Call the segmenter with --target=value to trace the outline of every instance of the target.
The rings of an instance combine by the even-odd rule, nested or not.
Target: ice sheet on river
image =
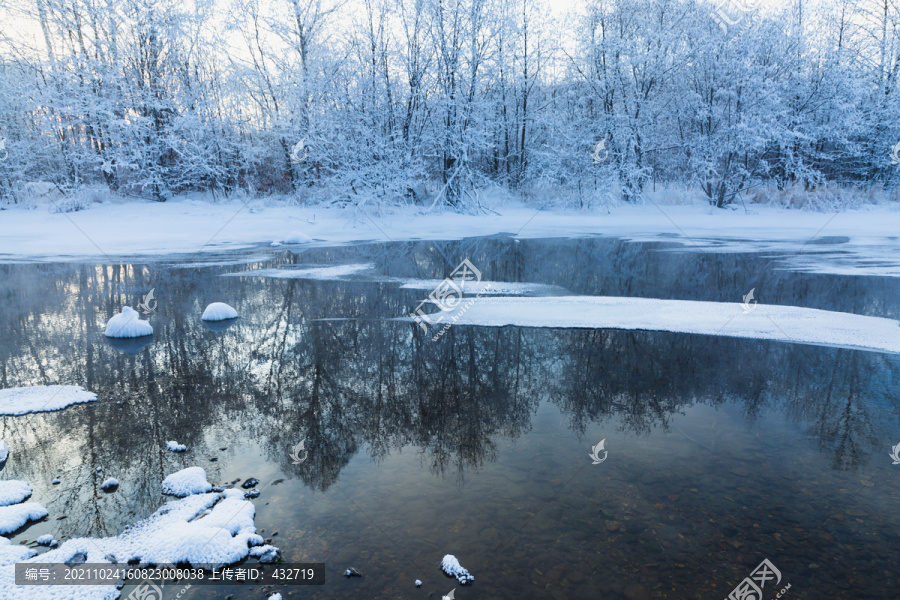
[[[50,385],[46,386],[19,387],[0,390],[0,415],[21,415],[29,413],[59,410],[73,404],[95,401],[98,397],[94,393],[86,391],[83,387],[63,385]]]
[[[900,322],[891,319],[793,306],[730,303],[621,297],[568,296],[535,298],[480,298],[471,303],[464,300],[459,308],[430,316],[435,321],[443,313],[443,319],[434,330],[447,323],[489,326],[513,325],[527,327],[572,328],[600,328],[662,331],[744,338],[750,338],[900,353]]]

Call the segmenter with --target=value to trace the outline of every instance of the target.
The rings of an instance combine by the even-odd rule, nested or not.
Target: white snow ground
[[[96,401],[97,397],[94,393],[86,391],[83,387],[64,385],[50,385],[46,386],[19,387],[0,390],[0,415],[21,415],[29,413],[59,410],[74,404]]]
[[[440,326],[448,323],[486,326],[516,325],[530,327],[579,328],[606,328],[663,331],[762,339],[900,353],[900,322],[890,319],[792,306],[751,304],[747,313],[741,303],[670,300],[624,297],[559,296],[536,298],[478,298],[471,302],[465,298],[458,308],[429,316],[434,320],[443,314],[443,320],[431,331],[438,332]]]
[[[774,251],[792,255],[803,249],[803,259],[790,259],[798,268],[815,271],[900,276],[900,211],[882,206],[833,214],[757,205],[748,206],[752,212],[712,209],[705,204],[616,206],[592,212],[541,211],[512,203],[496,208],[496,214],[464,215],[411,208],[373,211],[281,206],[262,206],[263,202],[214,204],[192,199],[177,198],[164,203],[148,202],[105,203],[73,214],[49,214],[43,210],[8,209],[0,220],[0,260],[79,260],[127,255],[164,255],[215,251],[249,247],[300,232],[315,240],[305,244],[323,246],[364,241],[444,240],[507,233],[523,238],[613,236],[636,240],[675,241],[690,247],[736,251]],[[846,243],[821,245],[810,240],[835,239],[846,236]]]

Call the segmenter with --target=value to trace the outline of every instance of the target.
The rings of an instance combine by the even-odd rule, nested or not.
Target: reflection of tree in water
[[[876,407],[899,402],[888,391],[899,376],[897,359],[878,354],[725,338],[642,332],[454,327],[435,343],[409,323],[384,320],[406,314],[424,293],[389,284],[225,277],[210,269],[158,269],[85,265],[0,265],[0,386],[78,383],[99,394],[100,402],[51,414],[0,418],[0,436],[15,440],[27,461],[15,461],[15,476],[42,486],[61,467],[64,482],[54,493],[53,513],[70,515],[64,526],[81,534],[102,534],[153,510],[160,503],[159,482],[166,475],[217,449],[256,441],[279,467],[318,491],[328,489],[362,446],[378,461],[405,447],[415,447],[434,474],[452,473],[458,478],[494,459],[498,442],[525,434],[540,400],[558,404],[578,433],[592,423],[617,419],[627,431],[642,434],[668,425],[671,417],[696,403],[718,406],[727,402],[740,404],[749,422],[774,409],[809,427],[821,451],[831,456],[836,468],[853,468],[874,451],[883,452],[886,424],[875,422]],[[395,277],[443,278],[463,253],[485,265],[485,278],[575,285],[582,262],[597,260],[589,241],[574,241],[579,258],[564,264],[559,244],[536,244],[532,252],[497,239],[474,243],[407,245],[396,255],[384,244],[360,249],[330,249],[305,257],[309,261],[335,259],[374,262]],[[133,356],[113,349],[102,335],[102,324],[125,304],[132,305],[153,285],[157,286],[158,310],[150,317],[155,329],[154,342]],[[198,318],[207,301],[225,300],[237,307],[242,319],[225,332],[215,333],[201,326]],[[97,488],[108,475],[128,482],[115,495],[105,496]],[[309,456],[303,464],[292,465],[290,449],[305,437]],[[196,452],[185,457],[162,449],[170,438],[186,444]],[[624,270],[628,255],[607,258],[610,269]],[[735,264],[721,258],[736,286]],[[287,254],[276,262],[292,265],[298,258]],[[631,266],[649,279],[652,267]],[[216,466],[210,466],[210,481],[218,482]]]

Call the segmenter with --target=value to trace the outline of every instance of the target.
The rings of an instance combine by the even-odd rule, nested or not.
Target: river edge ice
[[[900,322],[891,319],[792,306],[656,299],[632,297],[560,296],[535,298],[479,298],[464,311],[449,310],[428,315],[433,320],[453,318],[453,324],[498,327],[507,325],[525,327],[645,330],[757,339],[895,353],[900,353]],[[413,321],[407,316],[399,319]]]
[[[0,415],[22,415],[32,413],[53,411],[62,409],[74,404],[97,401],[96,393],[88,392],[82,386],[60,385],[47,385],[9,388],[0,390]]]

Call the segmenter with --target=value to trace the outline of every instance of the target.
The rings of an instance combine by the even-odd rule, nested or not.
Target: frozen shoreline
[[[180,198],[164,203],[131,202],[99,204],[85,211],[52,215],[43,208],[32,210],[16,208],[0,211],[0,262],[106,260],[111,258],[169,256],[181,254],[204,256],[211,252],[270,246],[272,242],[300,231],[312,241],[281,248],[418,240],[449,240],[506,233],[521,238],[573,238],[600,235],[639,241],[677,242],[686,248],[710,251],[797,253],[803,251],[794,268],[820,272],[900,276],[900,211],[882,206],[833,214],[755,205],[749,208],[756,214],[745,214],[744,210],[722,210],[703,205],[628,205],[590,212],[539,210],[514,203],[496,208],[498,214],[470,215],[436,211],[427,215],[421,207],[374,211],[267,205],[260,199],[245,205],[235,202],[219,204]],[[824,261],[817,257],[840,250],[841,257]]]

